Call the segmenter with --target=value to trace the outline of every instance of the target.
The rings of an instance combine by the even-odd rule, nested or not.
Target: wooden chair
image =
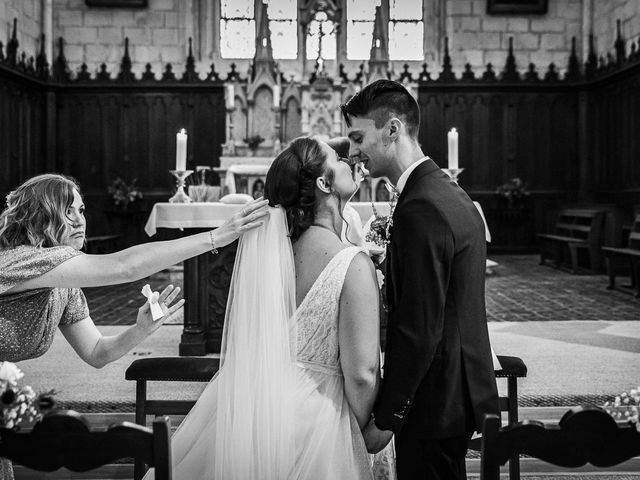
[[[171,480],[170,423],[168,418],[159,418],[154,421],[152,430],[127,421],[111,426],[107,431],[90,431],[87,421],[77,412],[69,410],[58,410],[48,414],[28,432],[0,429],[0,456],[34,470],[51,472],[63,467],[76,472],[85,472],[112,462],[118,459],[133,457],[142,460],[155,468],[155,479],[160,480]]]
[[[518,391],[517,384],[518,378],[526,377],[528,369],[522,359],[518,357],[497,355],[498,359],[502,368],[495,371],[496,378],[507,378],[507,396],[503,396],[499,397],[499,408],[501,412],[506,412],[509,426],[518,422]],[[519,456],[516,454],[509,459],[509,476],[510,480],[520,480],[520,471]],[[477,451],[482,451],[481,438],[475,438],[469,442],[469,449]]]
[[[616,265],[618,260],[624,262],[628,265],[631,279],[631,288],[635,288],[635,296],[640,299],[640,214],[637,213],[629,234],[626,248],[609,247],[605,246],[601,248],[605,255],[609,282],[608,289],[615,289]]]
[[[136,381],[136,405],[135,420],[138,425],[146,426],[146,415],[186,415],[194,405],[196,401],[147,399],[147,381],[183,381],[206,382],[210,381],[219,368],[219,359],[207,357],[157,357],[136,360],[128,367],[125,373],[125,379]],[[134,469],[134,479],[139,480],[144,475],[146,462],[142,459],[136,459]]]
[[[481,463],[481,480],[498,480],[500,476],[500,466],[505,464],[507,460],[518,454],[525,454],[555,465],[573,469],[589,463],[598,467],[612,467],[640,454],[640,435],[633,424],[627,423],[617,423],[609,414],[599,407],[579,407],[566,412],[557,425],[546,425],[536,420],[527,420],[501,428],[500,418],[496,415],[486,415],[484,422]]]

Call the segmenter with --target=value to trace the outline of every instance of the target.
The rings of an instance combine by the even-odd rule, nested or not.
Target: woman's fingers
[[[239,233],[243,233],[250,230],[260,226],[264,224],[265,223],[261,221],[258,221],[254,222],[248,223],[239,227]]]

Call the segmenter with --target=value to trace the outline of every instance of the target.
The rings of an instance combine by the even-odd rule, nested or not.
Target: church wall
[[[127,36],[130,41],[130,54],[133,64],[133,71],[138,74],[143,71],[146,64],[150,62],[157,77],[168,62],[177,67],[174,71],[182,73],[188,50],[188,35],[184,13],[191,2],[180,0],[149,0],[147,9],[107,8],[87,7],[84,0],[54,0],[53,21],[54,38],[63,37],[65,41],[65,55],[72,71],[76,72],[82,63],[86,62],[91,73],[95,73],[102,61],[107,65],[107,69],[114,77],[124,52],[124,40]],[[57,56],[57,47],[54,52]]]
[[[194,51],[199,71],[207,71],[213,61],[218,72],[227,73],[231,63],[236,63],[238,72],[245,75],[250,61],[244,59],[222,59],[216,49],[217,21],[218,9],[201,0],[150,0],[146,9],[88,8],[83,0],[54,0],[53,27],[55,37],[63,36],[66,43],[65,54],[72,70],[76,71],[82,62],[87,62],[90,72],[95,72],[102,62],[106,62],[108,71],[116,71],[123,52],[124,37],[129,36],[134,71],[138,73],[144,70],[144,65],[149,61],[157,75],[166,63],[172,63],[175,72],[180,73],[188,51],[188,37],[194,37]],[[545,70],[552,61],[561,72],[566,68],[572,37],[576,36],[578,56],[582,57],[584,22],[583,3],[591,0],[550,0],[548,13],[541,15],[490,15],[486,13],[486,0],[439,0],[446,19],[443,23],[425,17],[425,35],[440,45],[425,45],[429,71],[433,73],[440,71],[442,43],[441,37],[448,35],[454,71],[459,74],[467,61],[479,75],[489,61],[500,71],[504,65],[509,38],[513,36],[517,67],[524,72],[531,61],[541,70]],[[623,15],[628,29],[639,32],[640,4],[635,0],[612,0],[608,2],[595,2],[594,18],[599,16],[602,9],[608,8],[606,14]],[[599,53],[612,49],[615,21],[607,19],[596,25]],[[301,74],[301,60],[278,60],[281,69],[289,77],[291,73]],[[340,62],[344,63],[348,74],[353,77],[362,60],[346,60],[346,52],[339,52]],[[397,60],[392,62],[393,70],[399,73],[404,62]],[[416,74],[421,68],[421,62],[407,62]],[[326,65],[330,72],[337,70],[337,62],[329,60]],[[38,0],[27,0],[24,2],[38,4]],[[425,14],[439,10],[425,9]],[[432,32],[441,30],[442,35],[438,36]],[[308,61],[308,72],[314,61]]]
[[[578,53],[580,52],[582,39],[582,0],[549,0],[548,11],[545,15],[490,15],[486,13],[486,0],[447,0],[447,24],[446,28],[454,71],[461,72],[465,63],[469,62],[475,71],[482,69],[487,63],[491,63],[497,71],[504,67],[509,40],[509,36],[513,38],[517,68],[522,72],[526,70],[530,62],[534,63],[538,70],[546,69],[552,61],[560,71],[565,71],[571,46],[571,37],[576,36]]]
[[[636,40],[640,35],[640,2],[637,0],[604,0],[604,1],[594,1],[593,22],[595,39],[596,43],[596,51],[599,53],[610,51],[616,38],[616,21],[620,19],[622,37],[626,40]]]
[[[19,52],[26,51],[27,57],[34,56],[40,45],[39,37],[41,33],[41,8],[42,4],[41,0],[0,0],[0,41],[6,47],[13,30],[13,22],[14,18],[18,19],[19,24],[17,32],[17,39],[19,43]]]

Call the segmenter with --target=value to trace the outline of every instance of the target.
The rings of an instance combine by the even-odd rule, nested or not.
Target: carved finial
[[[614,46],[616,53],[616,63],[621,64],[626,60],[626,52],[625,43],[622,37],[621,28],[621,22],[619,19],[616,21],[617,31],[617,36],[615,41]]]
[[[400,75],[399,80],[401,83],[408,82],[412,82],[413,80],[412,74],[409,71],[409,66],[406,62],[403,66],[403,70],[401,74]]]
[[[464,67],[464,71],[462,74],[462,80],[466,82],[472,82],[476,80],[475,75],[472,69],[471,64],[467,62]]]
[[[96,77],[96,81],[103,83],[111,82],[111,76],[109,72],[107,71],[107,67],[105,63],[101,63],[99,71]]]
[[[129,53],[129,38],[125,36],[125,51],[120,66],[120,71],[117,76],[117,80],[122,83],[126,83],[135,81],[135,76],[132,72],[132,64],[131,59]]]
[[[168,63],[165,68],[165,70],[162,76],[161,81],[166,82],[171,82],[176,81],[176,79],[175,75],[172,70],[172,66],[171,63]]]
[[[145,70],[142,75],[141,80],[147,82],[152,81],[156,81],[156,78],[154,73],[152,70],[152,65],[148,62],[145,66]]]
[[[219,74],[216,72],[214,63],[212,63],[211,66],[209,73],[207,75],[206,80],[208,81],[212,81],[219,82],[220,80]]]
[[[444,44],[443,69],[438,78],[438,82],[452,82],[456,80],[455,75],[452,70],[451,59],[449,54],[448,37],[445,36]]]
[[[53,70],[52,74],[53,78],[56,82],[64,82],[70,80],[70,72],[68,68],[66,59],[64,55],[64,42],[62,37],[59,37],[58,44],[58,55],[55,60],[53,66]]]
[[[564,78],[565,81],[579,81],[581,76],[580,67],[577,55],[576,46],[576,39],[575,35],[572,39],[571,55],[570,53],[568,68]]]
[[[364,78],[364,70],[365,66],[362,62],[359,66],[358,72],[356,74],[354,79],[354,83],[361,83],[363,78]]]
[[[88,70],[88,67],[86,63],[82,63],[76,78],[76,82],[81,83],[86,83],[90,81],[90,74]]]
[[[231,81],[235,80],[240,81],[240,77],[238,72],[236,70],[236,65],[237,64],[233,63],[230,66],[230,71],[228,72],[226,81]]]
[[[40,78],[44,80],[48,79],[49,73],[49,67],[46,55],[45,40],[45,36],[43,33],[40,37],[40,50],[37,56],[36,61],[36,75]]]
[[[13,24],[13,28],[11,37],[7,45],[7,64],[14,66],[17,64],[18,56],[18,48],[19,44],[17,38],[17,18],[14,18]]]
[[[489,62],[486,66],[486,70],[484,71],[482,76],[482,80],[485,81],[489,82],[496,81],[496,75],[493,69],[493,65]]]
[[[200,79],[195,69],[195,59],[193,55],[192,43],[192,39],[190,36],[188,40],[189,45],[188,49],[188,53],[185,72],[181,80],[183,82],[187,82],[191,83],[198,82]]]
[[[508,52],[506,63],[502,75],[501,80],[507,82],[512,82],[520,80],[520,76],[517,70],[516,65],[515,58],[513,50],[513,37],[509,37],[509,41]]]
[[[427,69],[427,64],[426,62],[422,64],[422,69],[419,75],[418,81],[421,82],[427,82],[431,80],[430,74],[429,73]]]
[[[342,82],[346,83],[350,83],[348,76],[345,70],[344,64],[342,63],[339,64],[338,78],[340,78]]]
[[[525,80],[531,82],[535,82],[539,81],[539,76],[535,66],[534,63],[529,63],[528,69],[525,75]]]
[[[558,81],[559,79],[558,73],[557,73],[555,64],[552,61],[549,66],[544,78],[544,81],[551,82]]]
[[[589,33],[589,39],[588,56],[587,61],[585,64],[585,78],[589,79],[593,78],[596,74],[598,67],[598,62],[597,57],[595,52],[594,39],[594,35]]]

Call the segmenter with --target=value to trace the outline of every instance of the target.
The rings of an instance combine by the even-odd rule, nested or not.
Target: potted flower
[[[522,208],[524,199],[530,195],[526,187],[526,183],[516,176],[503,184],[497,187],[496,192],[499,198],[507,202],[507,207],[511,209],[516,208]]]
[[[259,146],[265,139],[259,135],[254,135],[244,139],[244,142],[248,145],[249,151],[250,151],[252,155],[254,155]]]
[[[134,178],[130,183],[128,183],[118,176],[108,188],[108,191],[112,198],[116,206],[123,210],[128,210],[129,205],[139,199],[143,199],[143,195],[137,185],[137,179]]]

